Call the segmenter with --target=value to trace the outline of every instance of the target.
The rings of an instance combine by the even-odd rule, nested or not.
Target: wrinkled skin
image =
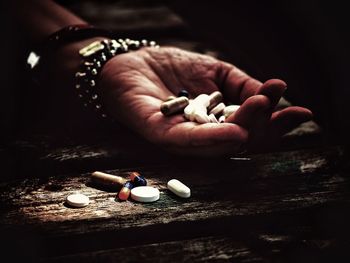
[[[100,86],[104,102],[110,114],[119,121],[138,133],[149,141],[161,146],[168,151],[181,154],[203,156],[216,156],[228,154],[233,154],[246,150],[260,150],[272,147],[277,144],[280,138],[286,133],[303,122],[310,120],[312,116],[311,111],[305,108],[292,106],[279,111],[273,110],[286,89],[286,84],[282,80],[272,79],[262,83],[254,79],[236,67],[232,65],[209,56],[190,52],[175,48],[164,47],[162,48],[148,48],[116,56],[106,63],[101,73]],[[214,91],[218,90],[222,92],[226,103],[242,104],[240,109],[228,118],[225,123],[219,124],[212,123],[200,124],[186,120],[182,114],[164,116],[160,111],[160,105],[170,95],[177,95],[181,89],[187,89],[191,99],[202,93],[209,94]]]

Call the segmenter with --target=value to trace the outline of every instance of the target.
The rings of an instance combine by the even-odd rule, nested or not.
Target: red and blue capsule
[[[127,181],[123,186],[121,190],[120,190],[118,194],[118,198],[123,201],[127,200],[129,198],[131,190],[134,186],[132,182],[131,181]]]
[[[147,183],[146,179],[137,172],[131,172],[129,175],[130,179],[135,187],[140,186],[146,186],[147,184]]]

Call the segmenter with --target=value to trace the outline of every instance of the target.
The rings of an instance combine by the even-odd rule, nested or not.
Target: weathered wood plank
[[[2,231],[7,235],[14,232],[20,237],[25,232],[30,239],[41,240],[36,247],[44,247],[48,256],[63,255],[87,251],[97,251],[109,248],[113,249],[140,244],[146,244],[214,235],[221,235],[229,232],[236,236],[243,236],[252,231],[272,227],[283,232],[294,220],[302,222],[299,227],[314,228],[308,238],[314,238],[324,233],[337,238],[342,235],[340,229],[345,233],[349,232],[344,223],[339,224],[339,218],[349,219],[347,213],[340,212],[349,210],[349,181],[347,152],[339,147],[321,149],[313,149],[252,156],[252,161],[242,163],[229,160],[217,160],[211,163],[204,163],[199,161],[185,162],[171,166],[169,164],[136,168],[148,179],[150,184],[161,189],[161,200],[151,204],[142,204],[129,201],[120,203],[115,200],[116,194],[91,187],[88,183],[88,174],[54,177],[43,179],[30,179],[10,185],[4,184],[1,189],[2,213],[0,221]],[[180,200],[165,189],[166,181],[174,177],[180,179],[192,188],[193,195],[188,201]],[[85,193],[93,200],[88,207],[81,209],[72,209],[64,206],[64,199],[68,194],[78,190]],[[330,212],[335,215],[333,220],[326,219],[320,225],[312,226],[318,220],[316,215],[324,215]],[[114,174],[125,175],[128,169],[110,170]],[[287,231],[284,233],[291,238],[299,233]],[[334,222],[342,227],[334,226]]]
[[[232,260],[238,261],[255,262],[262,262],[262,258],[244,244],[233,241],[231,238],[219,237],[207,237],[194,239],[150,244],[146,245],[100,251],[98,251],[83,253],[62,257],[51,258],[46,262],[76,262],[81,260],[85,262],[97,262],[101,261],[116,262],[209,262],[232,262]]]
[[[200,161],[172,166],[168,165],[134,168],[146,176],[150,184],[159,188],[162,192],[160,201],[149,205],[131,202],[115,202],[116,193],[110,193],[89,186],[89,174],[70,176],[53,177],[46,179],[29,179],[11,186],[5,184],[2,188],[2,204],[19,211],[17,216],[24,215],[27,219],[27,223],[72,221],[96,218],[108,218],[134,211],[133,214],[148,214],[152,211],[162,210],[164,214],[191,208],[193,217],[197,211],[199,218],[205,217],[206,211],[215,206],[217,216],[257,213],[261,210],[266,212],[270,203],[281,209],[294,209],[294,203],[296,207],[318,204],[334,199],[347,194],[346,189],[349,183],[347,175],[335,173],[335,168],[345,164],[342,159],[344,155],[341,149],[335,148],[321,154],[318,149],[270,154],[266,156],[258,154],[245,164],[238,164],[232,160],[217,160],[212,163],[206,164]],[[192,188],[193,194],[192,198],[185,202],[176,198],[165,189],[166,181],[172,178],[177,178],[185,182]],[[64,200],[67,195],[78,190],[88,195],[93,200],[87,209],[69,209],[64,204]],[[16,222],[16,214],[10,213],[1,218],[3,224]],[[124,177],[129,169],[109,171]],[[255,209],[254,206],[263,207],[265,209]],[[254,205],[250,208],[251,201]]]

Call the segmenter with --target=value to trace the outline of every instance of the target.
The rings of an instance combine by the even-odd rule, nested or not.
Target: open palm
[[[269,80],[263,84],[232,65],[216,59],[212,57],[175,48],[166,47],[164,48],[148,48],[116,56],[106,63],[102,71],[101,76],[100,86],[107,109],[112,116],[148,140],[161,146],[167,150],[175,153],[211,156],[236,153],[247,147],[253,149],[262,145],[273,144],[284,134],[301,123],[312,118],[312,113],[307,109],[300,107],[289,107],[280,111],[273,111],[286,88],[286,84],[280,80]],[[177,95],[181,89],[187,89],[191,99],[202,93],[209,94],[217,90],[222,92],[226,103],[242,104],[240,109],[221,124],[212,123],[200,124],[188,121],[182,114],[170,116],[164,116],[160,111],[160,105],[170,95]]]

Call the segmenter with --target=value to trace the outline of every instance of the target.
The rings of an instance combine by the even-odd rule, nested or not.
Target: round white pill
[[[79,194],[79,193],[77,194],[72,194],[68,196],[67,195],[66,201],[70,206],[77,207],[84,207],[88,205],[89,203],[89,197],[83,194]]]
[[[158,189],[150,186],[138,186],[140,187],[136,187],[131,190],[131,198],[136,201],[141,202],[153,202],[158,200],[159,198],[160,193]]]
[[[181,182],[179,180],[175,179],[171,179],[167,184],[167,188],[172,192],[178,196],[184,198],[189,198],[191,194],[191,192],[189,188]]]

